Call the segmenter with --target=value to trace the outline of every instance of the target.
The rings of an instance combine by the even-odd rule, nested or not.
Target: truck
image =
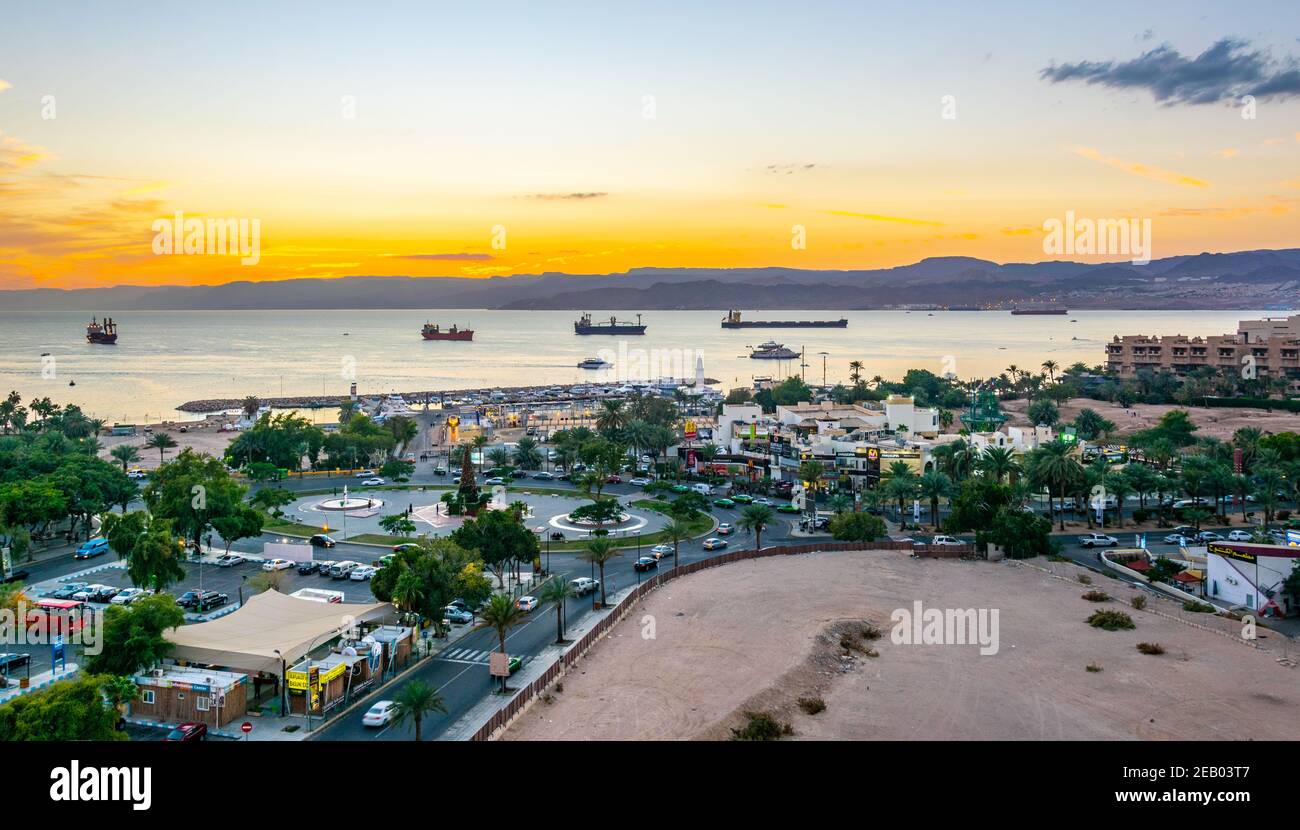
[[[575,595],[580,597],[596,591],[600,585],[599,581],[588,577],[582,577],[571,580],[569,584]]]

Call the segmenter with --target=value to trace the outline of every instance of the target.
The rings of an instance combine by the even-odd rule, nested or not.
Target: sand
[[[1100,605],[1083,600],[1078,566],[919,560],[897,552],[842,552],[767,559],[718,567],[675,581],[652,593],[563,679],[563,690],[529,708],[502,737],[507,740],[725,739],[746,710],[768,711],[793,727],[792,739],[1105,739],[1300,739],[1300,670],[1277,659],[1297,656],[1296,644],[1271,631],[1256,650],[1222,635],[1128,607],[1135,589],[1095,574],[1096,586],[1117,597],[1103,606],[1130,612],[1137,629],[1107,633],[1083,622]],[[890,641],[890,612],[919,600],[935,608],[998,608],[1000,651],[983,657],[976,645],[900,645]],[[841,673],[837,627],[860,627],[856,620],[869,620],[884,630],[872,658],[858,652]],[[1152,599],[1150,607],[1236,633],[1240,623],[1184,612],[1173,602]],[[802,696],[822,696],[827,710],[809,717],[794,702]],[[1149,657],[1135,650],[1137,642],[1159,642],[1167,653]],[[641,636],[652,618],[655,638]]]
[[[1245,427],[1255,427],[1266,433],[1275,433],[1300,430],[1300,414],[1276,410],[1193,407],[1165,404],[1135,404],[1126,410],[1118,404],[1084,398],[1073,398],[1059,405],[1062,424],[1072,421],[1083,408],[1090,408],[1116,424],[1115,439],[1155,426],[1165,413],[1177,409],[1187,409],[1194,423],[1199,427],[1196,436],[1230,440],[1236,430]],[[1016,426],[1030,426],[1026,415],[1027,403],[1024,399],[1001,402],[1001,408],[1012,417],[1007,423]]]
[[[203,421],[183,422],[167,422],[150,426],[157,433],[166,433],[176,441],[177,447],[166,450],[166,459],[173,459],[182,449],[189,448],[221,458],[228,445],[241,433],[231,431],[219,432],[220,423],[231,420],[228,416],[224,418],[213,417]],[[130,465],[132,469],[152,470],[158,467],[160,459],[158,450],[143,447],[149,436],[144,435],[142,425],[137,436],[101,435],[99,441],[101,446],[100,457],[118,464],[109,454],[112,448],[121,444],[131,444],[139,450],[140,460]],[[183,427],[187,430],[183,433],[178,431]]]

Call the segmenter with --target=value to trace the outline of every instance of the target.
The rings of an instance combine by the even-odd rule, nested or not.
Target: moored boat
[[[92,317],[92,323],[86,327],[86,341],[93,344],[115,344],[117,340],[117,333],[115,323],[112,319],[105,317],[102,324]]]
[[[637,314],[637,323],[619,321],[611,315],[608,322],[593,323],[591,315],[587,313],[583,313],[578,321],[574,323],[575,334],[582,335],[618,335],[622,334],[637,335],[644,335],[647,326],[641,323],[641,315]]]
[[[460,329],[454,323],[449,329],[443,330],[439,325],[426,322],[421,331],[423,339],[428,340],[457,341],[472,341],[474,333],[473,329]]]

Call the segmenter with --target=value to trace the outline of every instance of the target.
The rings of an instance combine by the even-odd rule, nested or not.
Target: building
[[[168,665],[134,677],[141,697],[132,704],[132,714],[161,722],[202,722],[215,730],[246,715],[250,677],[244,673]]]
[[[1255,610],[1264,616],[1287,616],[1296,613],[1297,598],[1287,596],[1281,587],[1300,561],[1300,547],[1246,543],[1210,543],[1207,547],[1207,566],[1205,594],[1232,606],[1242,606]]]
[[[1219,371],[1240,372],[1248,368],[1259,378],[1286,377],[1292,390],[1300,390],[1300,314],[1284,318],[1239,321],[1237,333],[1190,337],[1180,334],[1170,336],[1116,335],[1106,346],[1106,367],[1122,377],[1130,377],[1143,369],[1184,374],[1206,367]]]

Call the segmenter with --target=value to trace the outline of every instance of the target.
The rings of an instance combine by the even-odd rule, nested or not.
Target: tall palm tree
[[[422,722],[425,716],[434,712],[445,714],[447,710],[442,696],[432,687],[420,679],[412,679],[401,687],[394,696],[394,722],[398,724],[413,723],[416,743],[422,740]]]
[[[586,542],[586,548],[578,557],[583,561],[590,562],[596,566],[599,572],[600,578],[601,608],[605,607],[607,603],[605,572],[605,564],[621,554],[615,547],[613,542],[606,538],[597,538]]]
[[[129,465],[138,461],[140,457],[138,448],[132,445],[125,444],[121,444],[114,447],[110,450],[110,455],[122,465],[123,472],[127,471]]]
[[[597,417],[596,426],[602,433],[609,434],[613,433],[625,426],[628,421],[628,415],[624,408],[624,403],[620,400],[603,400],[602,408]]]
[[[864,368],[864,363],[860,360],[854,360],[849,363],[850,372],[849,377],[853,384],[857,384],[860,380],[862,371]]]
[[[261,400],[256,396],[250,396],[244,398],[241,404],[241,409],[248,419],[252,419],[256,414],[261,406]]]
[[[755,550],[761,550],[761,533],[770,526],[775,517],[774,511],[766,505],[750,504],[744,508],[737,523],[740,527],[755,532]]]
[[[165,459],[165,454],[166,450],[175,448],[178,444],[171,436],[165,433],[159,432],[150,437],[143,446],[148,449],[157,449],[160,454],[160,465]]]
[[[680,542],[690,538],[692,529],[688,523],[674,518],[669,521],[662,529],[665,538],[670,539],[674,547],[674,556],[673,565],[675,569],[678,565],[678,555]]]
[[[1013,449],[1000,447],[988,447],[979,458],[978,466],[983,473],[991,477],[998,483],[1002,483],[1004,478],[1010,480],[1020,469]]]
[[[1041,368],[1048,373],[1051,383],[1055,385],[1055,372],[1059,369],[1059,365],[1056,361],[1048,359],[1041,364]]]
[[[490,628],[496,630],[499,640],[500,653],[506,654],[506,638],[511,628],[523,623],[526,615],[508,595],[498,594],[492,596],[479,613],[479,620],[475,628]],[[506,688],[506,676],[501,677],[501,686],[503,693]]]
[[[919,491],[922,496],[928,498],[930,503],[931,521],[932,526],[937,530],[939,526],[938,519],[939,502],[941,498],[950,497],[953,493],[953,482],[947,475],[936,470],[931,470],[924,473],[918,481]]]
[[[559,577],[553,577],[544,584],[538,594],[539,600],[543,602],[551,602],[555,604],[557,627],[557,636],[556,643],[564,643],[566,607],[568,598],[576,595],[570,583]]]
[[[1049,494],[1049,515],[1051,510],[1050,498],[1052,489],[1056,490],[1062,508],[1060,512],[1060,530],[1064,532],[1064,501],[1067,490],[1085,477],[1082,465],[1070,454],[1070,446],[1058,440],[1045,445],[1032,453],[1031,478],[1040,486],[1047,486]]]

